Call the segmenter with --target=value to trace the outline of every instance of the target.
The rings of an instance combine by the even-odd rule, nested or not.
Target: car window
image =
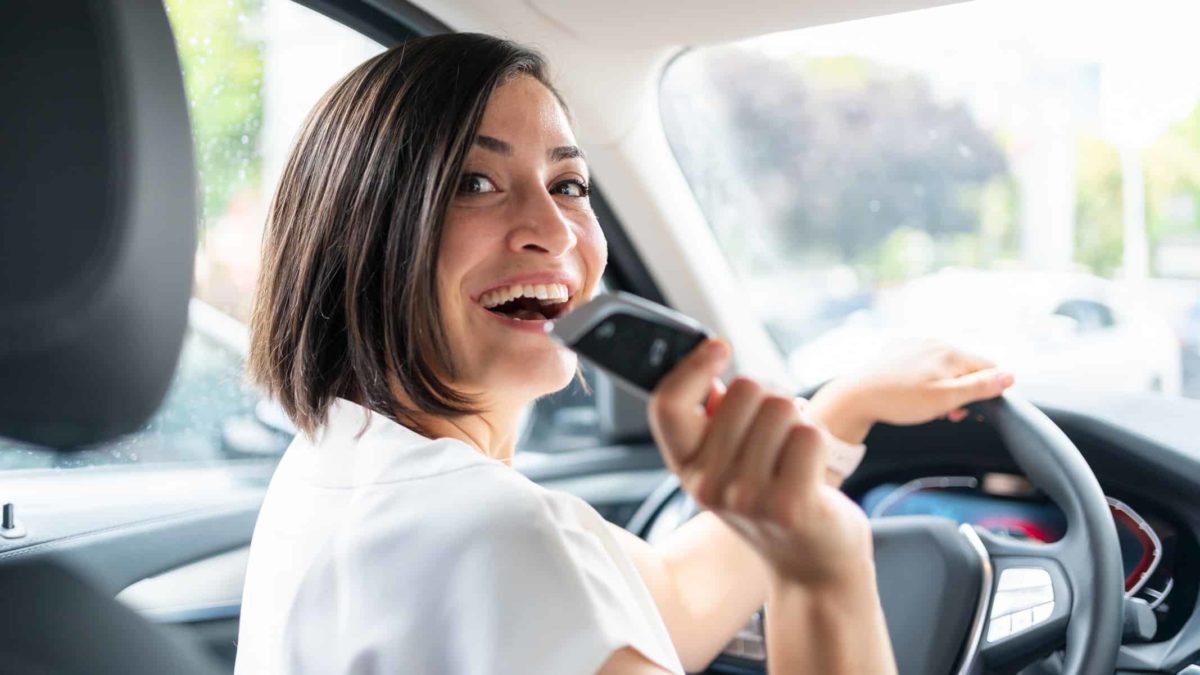
[[[545,453],[558,453],[598,446],[615,441],[612,425],[603,418],[600,407],[602,398],[610,395],[611,386],[606,375],[581,361],[577,375],[567,387],[560,391],[538,399],[523,414],[517,447],[518,451]],[[602,293],[612,289],[608,279],[601,278],[597,293]]]
[[[918,335],[941,337],[991,357],[1017,373],[1018,384],[1050,384],[1200,396],[1200,338],[1194,318],[1200,295],[1200,71],[1194,67],[1200,50],[1189,29],[1200,22],[1200,5],[1159,0],[1133,4],[1021,0],[980,1],[765,36],[735,43],[687,50],[667,67],[659,94],[666,137],[732,269],[799,381],[811,385],[861,364],[890,341]]]
[[[65,455],[0,440],[0,469],[69,468],[131,463],[206,462],[279,456],[294,432],[285,418],[246,383],[243,370],[247,344],[245,329],[257,274],[259,247],[266,208],[292,140],[309,109],[331,84],[359,63],[383,50],[382,46],[331,19],[288,0],[167,0],[165,4],[181,61],[193,135],[202,209],[196,262],[195,293],[177,373],[162,406],[142,431],[100,446]]]
[[[140,432],[67,455],[0,439],[0,470],[91,467],[100,465],[223,461],[279,457],[296,431],[283,411],[245,382],[244,364],[248,341],[246,331],[259,264],[260,246],[267,207],[295,134],[320,96],[348,71],[385,47],[333,20],[289,0],[165,0],[181,63],[192,128],[202,207],[192,306],[177,373],[161,408]],[[559,452],[597,444],[602,440],[595,401],[588,388],[577,380],[566,391],[538,400],[526,414],[520,448],[542,452]]]

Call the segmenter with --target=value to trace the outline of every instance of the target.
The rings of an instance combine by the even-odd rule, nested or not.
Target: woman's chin
[[[571,382],[577,371],[577,358],[574,353],[559,345],[551,343],[549,349],[523,350],[492,364],[493,375],[490,379],[505,390],[520,391],[525,395],[534,398],[551,394],[566,388]]]

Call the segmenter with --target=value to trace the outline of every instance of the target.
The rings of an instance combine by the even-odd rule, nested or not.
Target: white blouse
[[[547,490],[465,443],[447,438],[432,440],[347,400],[338,399],[313,443],[301,433],[287,451],[273,477],[254,532],[242,606],[236,675],[385,673],[467,675],[595,673],[614,651],[628,645],[674,674],[684,672],[664,624],[638,571],[593,508],[573,495]]]

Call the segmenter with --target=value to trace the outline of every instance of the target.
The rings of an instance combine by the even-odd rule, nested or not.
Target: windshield
[[[1200,397],[1200,68],[1200,45],[1190,33],[1200,22],[1200,4],[1163,1],[1116,3],[983,0],[963,4],[760,37],[737,43],[689,50],[674,61],[663,78],[660,102],[667,138],[731,266],[798,380],[811,385],[862,363],[890,341],[915,336],[939,337],[992,358],[1016,372],[1019,381]]]

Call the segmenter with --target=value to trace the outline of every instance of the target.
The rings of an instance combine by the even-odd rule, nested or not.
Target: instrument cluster
[[[859,503],[871,518],[881,518],[906,515],[934,515],[984,528],[995,534],[1028,541],[1051,543],[1063,537],[1066,531],[1065,517],[1058,507],[1037,491],[1022,477],[1009,474],[985,474],[981,476],[938,476],[922,477],[902,483],[886,483],[875,486],[862,495]],[[1179,529],[1162,518],[1142,513],[1123,501],[1107,496],[1117,531],[1124,565],[1126,596],[1144,599],[1159,619],[1159,635],[1167,633],[1177,621],[1179,612],[1172,611],[1172,595],[1178,589],[1175,574],[1178,551],[1182,544]]]

